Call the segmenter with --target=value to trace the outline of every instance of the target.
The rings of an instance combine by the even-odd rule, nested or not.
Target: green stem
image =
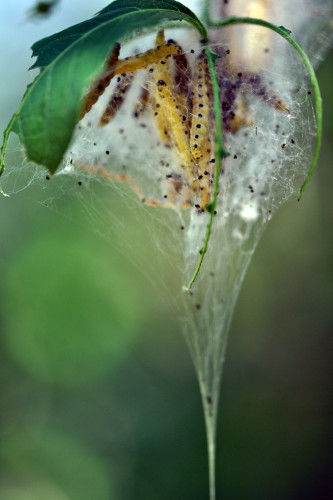
[[[208,457],[209,477],[209,500],[216,500],[216,420],[215,416],[210,414],[210,408],[204,408],[205,420],[206,431],[207,445]]]
[[[3,137],[3,143],[1,147],[0,154],[0,176],[2,175],[4,168],[4,160],[7,147],[10,133],[11,133],[13,125],[18,115],[18,111],[16,111],[12,117],[7,127],[4,132]]]
[[[208,396],[211,392],[204,381],[202,372],[198,372],[198,375],[200,390],[203,406],[206,434],[207,445],[208,463],[209,493],[209,500],[216,500],[216,419],[217,415],[218,397],[215,402],[216,395],[211,395],[208,400]]]
[[[191,321],[190,327],[191,336],[186,336],[187,342],[192,358],[197,375],[201,398],[204,417],[207,443],[208,465],[209,491],[209,500],[216,500],[215,464],[216,448],[216,424],[218,409],[218,395],[221,371],[221,366],[212,359],[209,360],[213,365],[214,380],[213,383],[207,374],[203,360],[203,353],[199,344],[200,334],[195,323]],[[220,359],[219,354],[217,359]]]
[[[209,0],[205,0],[203,9],[202,14],[202,18],[203,22],[207,27],[211,21],[210,16],[210,2]]]
[[[203,245],[200,251],[200,257],[196,268],[191,278],[188,289],[190,289],[195,281],[202,265],[204,257],[207,251],[212,229],[215,213],[219,188],[219,182],[221,170],[221,164],[222,160],[227,154],[224,149],[222,136],[223,132],[222,121],[222,116],[220,100],[220,92],[218,79],[215,66],[216,55],[206,46],[205,50],[212,83],[213,93],[213,100],[215,119],[215,167],[214,188],[211,202],[207,207],[210,213],[210,215]]]

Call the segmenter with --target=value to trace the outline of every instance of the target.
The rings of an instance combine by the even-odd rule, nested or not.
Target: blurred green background
[[[81,204],[73,199],[68,213],[63,207],[60,214],[35,201],[39,185],[8,198],[0,197],[0,498],[6,500],[96,500],[169,499],[204,500],[208,497],[206,446],[202,411],[194,370],[177,322],[164,295],[160,297],[139,270],[111,242],[120,235],[114,233],[103,239],[85,225]],[[332,458],[333,454],[333,329],[332,144],[333,98],[332,88],[333,58],[332,53],[318,70],[324,101],[325,119],[324,145],[318,170],[301,204],[293,201],[283,207],[268,227],[249,269],[232,324],[222,387],[218,437],[217,481],[220,499],[256,499],[333,500]],[[29,64],[30,46],[33,41],[89,16],[106,2],[71,2],[64,0],[51,17],[39,23],[26,16],[32,1],[8,2],[1,3],[1,128],[5,126],[17,106],[29,78],[25,71]],[[163,262],[154,260],[154,248],[147,249],[138,229],[135,234],[135,246],[158,273],[163,273]],[[124,225],[131,215],[121,212]]]

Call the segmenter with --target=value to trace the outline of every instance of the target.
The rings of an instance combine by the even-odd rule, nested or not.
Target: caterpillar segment
[[[93,84],[91,88],[85,98],[83,106],[80,114],[79,119],[80,120],[86,115],[104,92],[109,85],[111,81],[115,74],[115,69],[118,61],[120,50],[120,44],[116,43],[108,59],[104,70],[102,74]]]
[[[123,59],[119,59],[120,44],[116,45],[101,76],[93,85],[86,98],[82,116],[88,112],[102,94],[113,78],[117,78],[114,90],[99,121],[100,127],[108,124],[115,116],[123,104],[133,83],[135,73],[140,70],[147,70],[147,78],[143,84],[133,108],[133,117],[138,119],[147,109],[152,112],[161,141],[167,148],[172,148],[176,157],[178,168],[164,179],[163,184],[165,186],[164,201],[144,199],[145,203],[155,205],[188,207],[194,205],[198,212],[204,211],[211,198],[214,168],[212,154],[213,149],[211,137],[214,119],[210,106],[211,83],[207,60],[203,51],[197,56],[192,72],[187,58],[178,44],[173,40],[165,40],[164,30],[157,32],[155,47],[145,52]],[[130,184],[130,179],[125,176],[118,179]]]
[[[115,90],[110,98],[106,108],[101,117],[99,123],[100,126],[104,126],[108,124],[114,117],[122,105],[131,87],[134,78],[134,74],[126,74],[123,76],[118,76]]]

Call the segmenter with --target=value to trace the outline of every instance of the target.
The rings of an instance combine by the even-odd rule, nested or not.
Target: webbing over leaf
[[[11,121],[5,132],[0,165],[0,175],[4,167],[4,159],[9,135],[12,130],[17,133],[29,159],[48,168],[51,173],[55,172],[60,164],[71,139],[74,128],[77,122],[84,95],[89,85],[100,72],[107,57],[115,43],[136,31],[157,26],[167,20],[184,20],[196,27],[202,37],[206,37],[206,29],[196,16],[186,7],[174,0],[117,0],[103,9],[93,18],[39,41],[33,45],[33,56],[38,57],[32,68],[40,68],[41,72],[35,80],[28,88],[20,106]],[[300,190],[302,194],[312,175],[318,159],[321,141],[322,119],[321,98],[318,84],[310,62],[303,50],[290,35],[290,31],[259,19],[232,17],[209,23],[212,28],[243,23],[263,26],[276,32],[290,43],[301,56],[308,72],[315,91],[317,130],[317,139],[315,153],[308,175]],[[222,138],[222,119],[219,107],[219,92],[213,54],[207,49],[207,55],[214,93],[214,109],[216,128],[216,158],[221,158],[223,149]],[[197,267],[190,281],[189,289],[193,284],[200,269],[209,243],[217,200],[220,169],[220,161],[216,161],[215,184],[211,202],[210,220]]]
[[[204,26],[190,10],[173,0],[160,2],[156,0],[117,0],[98,14],[91,20],[79,24],[36,43],[33,47],[33,55],[37,56],[35,67],[41,67],[41,72],[27,90],[19,107],[5,131],[1,156],[0,175],[4,167],[4,159],[10,131],[17,133],[29,159],[48,168],[52,174],[56,171],[69,144],[75,126],[77,122],[84,95],[89,85],[101,71],[107,57],[115,43],[136,31],[157,26],[168,20],[184,20],[191,24],[205,37],[206,33]]]

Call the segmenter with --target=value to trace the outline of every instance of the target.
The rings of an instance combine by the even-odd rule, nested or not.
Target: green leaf
[[[33,45],[33,55],[38,57],[33,67],[42,69],[40,73],[27,90],[19,107],[5,131],[0,161],[0,175],[3,171],[6,149],[10,132],[14,131],[19,137],[29,159],[48,168],[52,174],[56,171],[70,142],[74,128],[78,120],[83,98],[89,86],[102,70],[105,62],[115,43],[142,29],[155,27],[166,21],[183,20],[193,25],[204,38],[207,34],[205,28],[199,20],[190,10],[174,0],[116,0],[97,14],[94,18],[39,41]]]

